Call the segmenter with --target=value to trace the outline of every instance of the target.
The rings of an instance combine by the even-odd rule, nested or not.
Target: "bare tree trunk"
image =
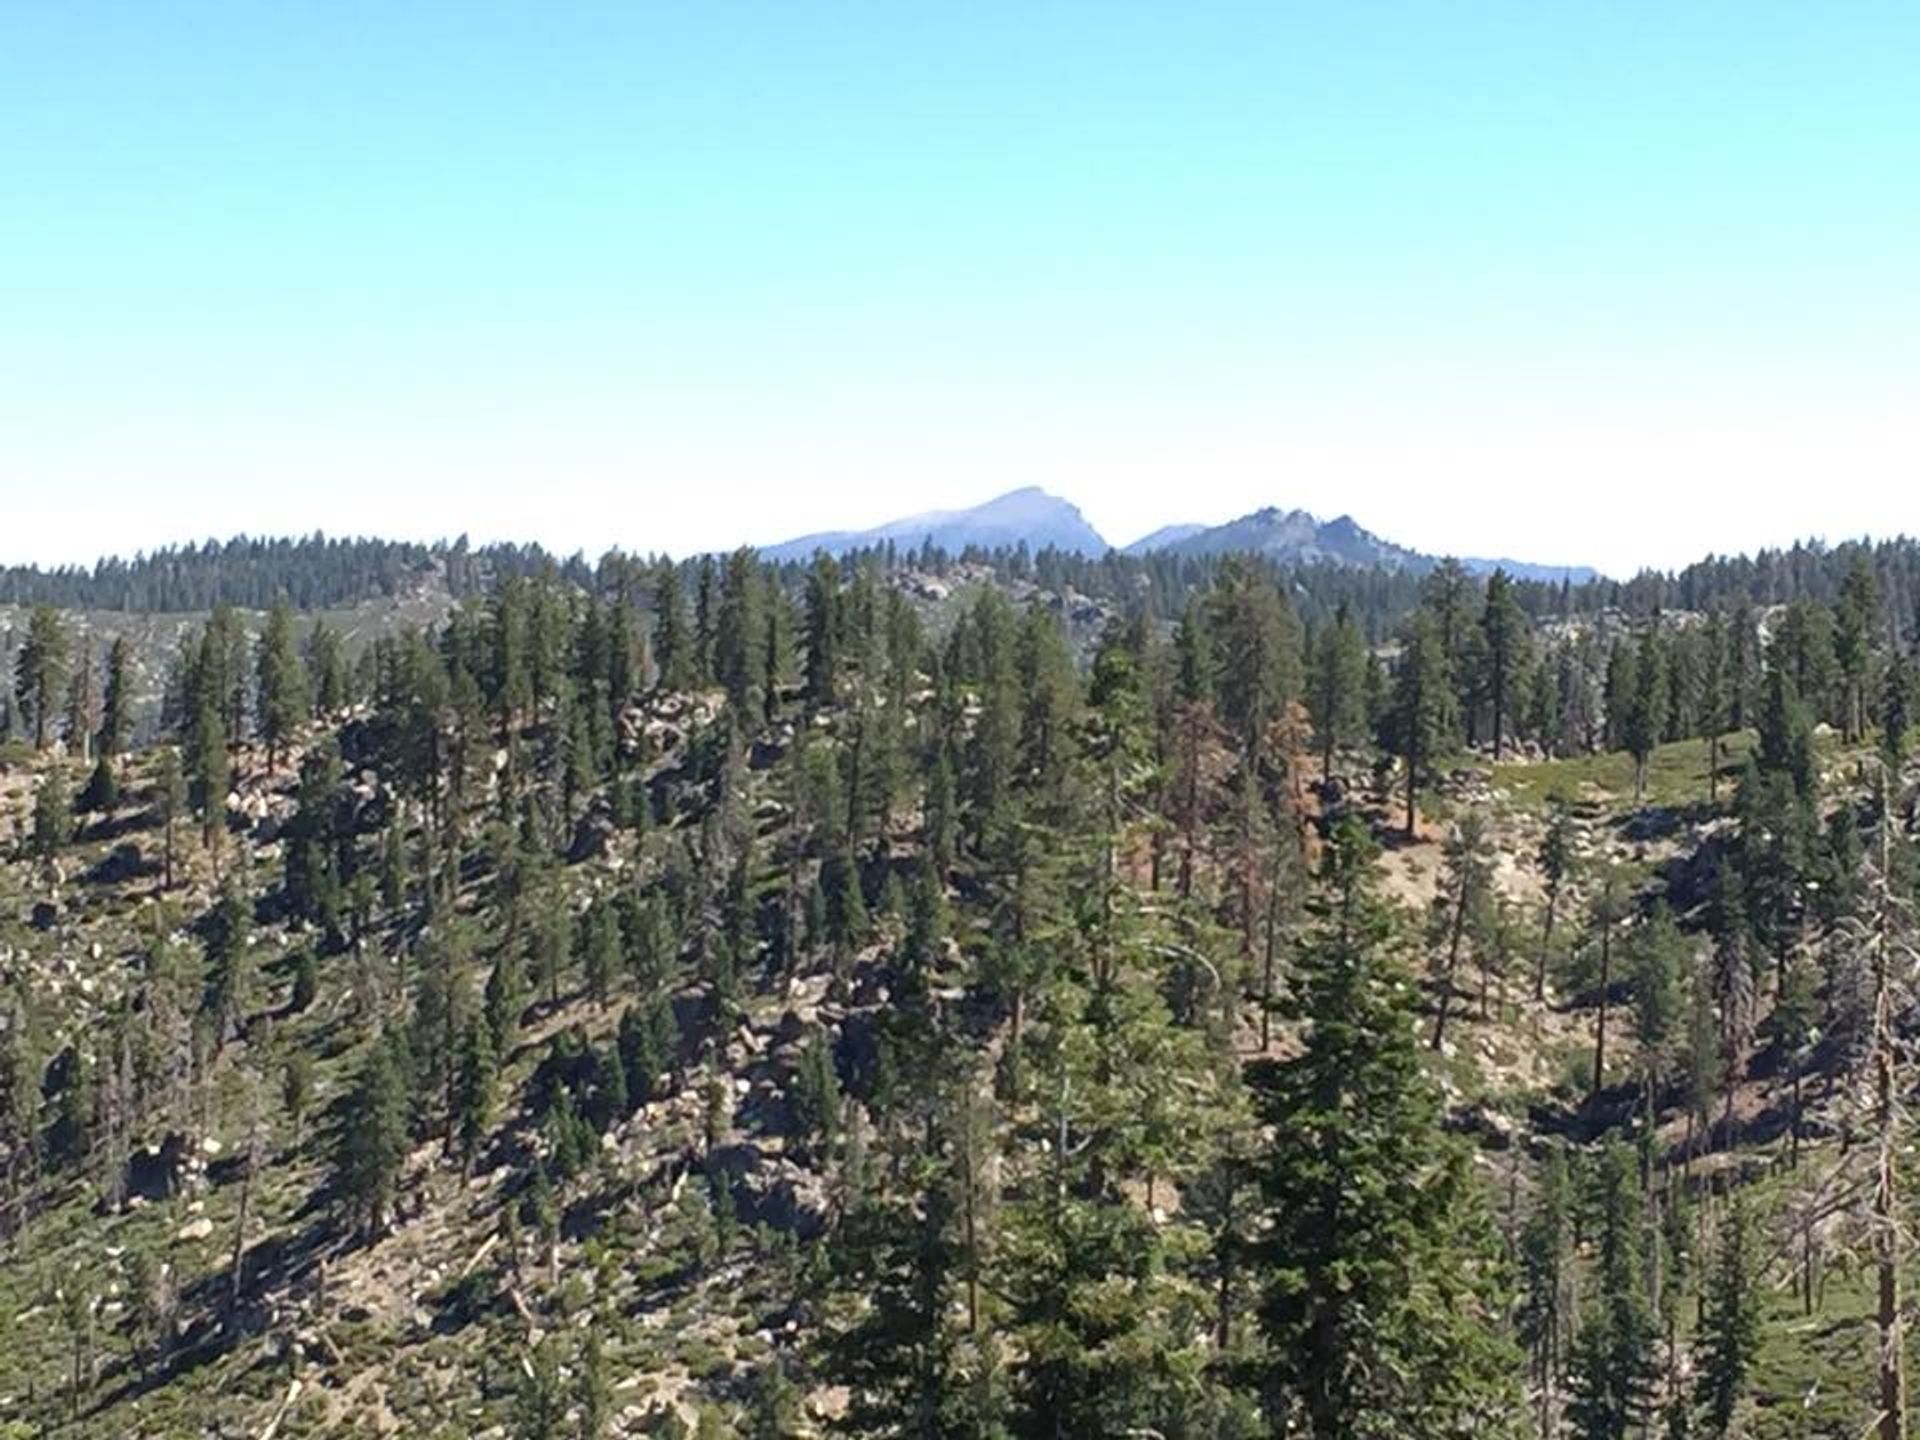
[[[1416,835],[1416,811],[1415,806],[1418,766],[1415,757],[1411,752],[1407,758],[1407,769],[1405,803],[1406,810],[1405,825],[1405,836],[1411,841]]]
[[[1810,1317],[1815,1313],[1814,1249],[1814,1229],[1812,1212],[1810,1208],[1802,1223],[1802,1242],[1801,1279],[1803,1314]]]
[[[1536,962],[1533,992],[1533,997],[1536,1002],[1544,1000],[1544,988],[1559,897],[1559,884],[1555,883],[1548,890],[1540,947]]]

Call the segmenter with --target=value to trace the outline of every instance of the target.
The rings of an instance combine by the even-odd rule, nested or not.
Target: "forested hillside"
[[[14,573],[0,830],[0,1436],[1003,1437],[1903,1437],[1915,958],[1913,545],[1812,548],[1588,587],[1196,557],[879,551],[768,567],[746,552],[684,564],[314,541],[186,551],[84,574]],[[179,613],[164,632],[116,630],[77,609]],[[357,600],[389,619],[343,627],[336,610]]]

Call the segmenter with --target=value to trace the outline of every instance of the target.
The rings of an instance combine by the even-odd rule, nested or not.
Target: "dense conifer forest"
[[[537,545],[471,545],[466,538],[425,544],[315,535],[294,539],[234,539],[163,548],[128,559],[112,556],[90,567],[0,566],[0,606],[54,605],[66,608],[151,614],[202,611],[221,605],[264,610],[282,599],[303,611],[334,608],[436,586],[457,600],[479,597],[502,578],[544,575],[602,594],[639,596],[636,576],[659,562],[613,550],[598,558],[553,556]],[[1920,610],[1920,543],[1904,538],[1882,543],[1809,544],[1737,557],[1710,557],[1676,572],[1644,571],[1627,581],[1596,579],[1575,584],[1515,579],[1512,589],[1522,609],[1535,618],[1617,609],[1641,618],[1669,609],[1694,610],[1783,604],[1801,598],[1837,604],[1857,557],[1871,563],[1894,623],[1911,629]],[[1047,548],[971,548],[955,555],[930,545],[855,550],[842,558],[850,565],[943,575],[957,565],[983,565],[1000,574],[1146,611],[1160,620],[1176,619],[1193,588],[1209,583],[1220,557],[1154,551],[1091,558]],[[1391,568],[1315,565],[1268,565],[1308,618],[1319,618],[1344,604],[1370,635],[1381,639],[1417,602],[1432,561]],[[770,568],[789,592],[805,583],[805,563],[787,562]]]
[[[468,1436],[1313,1437],[1850,1437],[1907,1435],[1916,794],[1911,763],[1920,546],[1813,546],[1574,587],[1475,575],[1450,562],[1378,571],[1198,557],[886,549],[768,567],[748,551],[688,561],[318,538],[192,546],[78,571],[0,573],[9,619],[0,810],[0,1436]],[[152,648],[112,613],[185,617]],[[335,612],[357,604],[389,621],[348,631]],[[387,603],[430,592],[426,620]]]

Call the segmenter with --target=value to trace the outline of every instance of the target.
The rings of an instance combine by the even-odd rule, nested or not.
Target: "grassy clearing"
[[[1628,752],[1618,751],[1535,762],[1505,763],[1494,767],[1494,783],[1521,805],[1537,808],[1557,795],[1575,801],[1617,802],[1632,799],[1634,762]],[[1652,807],[1681,808],[1707,804],[1709,792],[1708,747],[1705,740],[1690,739],[1656,747],[1648,762],[1644,803]],[[1720,761],[1722,799],[1731,794],[1732,783],[1755,743],[1753,732],[1741,731],[1722,738]]]
[[[1793,1196],[1816,1184],[1837,1159],[1831,1147],[1813,1146],[1804,1151],[1799,1172],[1775,1171],[1749,1188],[1766,1242],[1761,1280],[1766,1312],[1754,1366],[1753,1405],[1747,1432],[1756,1440],[1857,1440],[1873,1410],[1875,1275],[1862,1248],[1830,1245],[1820,1264],[1815,1308],[1811,1316],[1803,1311],[1798,1288],[1798,1250],[1786,1220]],[[1906,1348],[1909,1375],[1920,1360],[1920,1339],[1909,1327]]]

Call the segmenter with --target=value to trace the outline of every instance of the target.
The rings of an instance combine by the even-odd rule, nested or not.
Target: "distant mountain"
[[[902,548],[916,547],[928,540],[952,553],[973,545],[984,547],[1008,546],[1023,542],[1033,551],[1048,547],[1089,556],[1105,555],[1109,543],[1094,530],[1076,506],[1037,487],[1023,487],[967,510],[926,512],[865,530],[820,532],[759,549],[762,558],[771,561],[804,560],[819,549],[838,554],[892,542]]]
[[[1563,580],[1576,586],[1601,578],[1600,572],[1590,566],[1545,564],[1498,558],[1461,557],[1459,563],[1468,571],[1476,575],[1490,574],[1497,569],[1503,569],[1514,579],[1558,584]]]
[[[890,543],[910,550],[929,540],[952,554],[971,546],[990,548],[1023,543],[1034,552],[1048,547],[1097,558],[1110,548],[1073,503],[1030,485],[968,509],[926,512],[863,530],[817,532],[762,548],[759,553],[770,562],[805,560],[818,550],[838,554]],[[1323,521],[1305,510],[1268,507],[1219,525],[1179,524],[1164,526],[1124,547],[1126,554],[1166,553],[1199,556],[1248,551],[1289,563],[1424,570],[1438,562],[1435,557],[1395,544],[1362,527],[1350,514]],[[1553,582],[1568,579],[1577,584],[1597,577],[1590,567],[1548,565],[1499,559],[1468,558],[1460,563],[1476,575],[1502,567],[1517,578]]]
[[[1138,555],[1154,551],[1200,556],[1246,551],[1293,564],[1331,563],[1350,566],[1424,570],[1436,564],[1438,559],[1386,540],[1363,527],[1348,514],[1322,522],[1307,511],[1268,507],[1217,526],[1177,525],[1164,527],[1128,546],[1126,553]],[[1516,578],[1553,582],[1567,579],[1576,584],[1597,578],[1597,572],[1586,566],[1556,566],[1502,559],[1462,558],[1460,564],[1474,574],[1487,574],[1500,567]]]
[[[1204,524],[1189,523],[1163,526],[1123,547],[1122,553],[1129,555],[1141,555],[1157,550],[1170,548],[1181,542],[1210,528]]]
[[[1350,515],[1323,522],[1308,512],[1267,507],[1243,517],[1212,527],[1169,527],[1129,546],[1131,554],[1157,550],[1183,555],[1205,556],[1234,552],[1253,553],[1293,563],[1324,562],[1362,567],[1419,568],[1431,563],[1428,558],[1387,541],[1362,528]],[[1158,538],[1168,533],[1178,537],[1166,542]]]

